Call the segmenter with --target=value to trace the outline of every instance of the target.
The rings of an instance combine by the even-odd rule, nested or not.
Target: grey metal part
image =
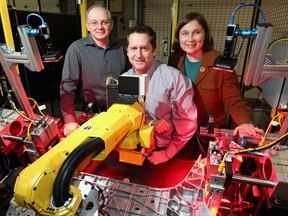
[[[275,175],[274,178],[277,179],[277,185],[276,187],[269,190],[269,196],[271,196],[273,206],[284,208],[288,209],[288,174],[287,176],[288,170],[288,152],[287,150],[285,151],[279,151],[277,155],[273,156],[271,156],[272,162],[275,172],[273,175]]]
[[[276,43],[271,47],[270,45],[271,49],[271,54],[273,59],[276,63],[283,64],[287,64],[286,62],[288,58],[288,48],[287,44],[276,44]]]
[[[41,124],[36,125],[38,126],[33,127],[33,130],[31,131],[31,135],[36,147],[45,148],[58,136],[59,136],[58,128],[53,118],[46,116],[41,118]]]
[[[4,71],[11,86],[13,92],[16,98],[22,109],[26,112],[27,116],[33,119],[35,119],[35,115],[28,100],[28,98],[21,81],[17,71],[15,65],[12,65],[10,68],[2,52],[2,50],[0,50],[0,61]]]
[[[32,209],[28,209],[18,205],[14,200],[14,199],[15,198],[11,199],[9,208],[8,209],[6,213],[6,216],[36,216],[37,214]]]
[[[227,142],[229,142],[235,138],[233,135],[233,130],[231,129],[218,128],[214,128],[214,133],[209,134],[206,128],[206,127],[201,126],[200,129],[200,135],[202,136],[206,136],[214,138],[218,138],[222,140],[225,140],[226,138]],[[245,136],[247,143],[255,144],[259,144],[263,136],[264,135],[260,135],[258,136]],[[266,136],[266,138],[264,144],[269,143],[277,139],[278,135],[279,134],[268,133]],[[260,153],[254,153],[257,154],[262,154]]]
[[[30,119],[35,119],[35,115],[28,100],[26,93],[19,76],[18,72],[14,63],[23,63],[29,70],[34,71],[40,71],[44,69],[44,66],[37,46],[35,38],[28,36],[26,32],[27,28],[31,28],[31,25],[22,25],[17,27],[23,46],[23,52],[19,53],[20,52],[14,52],[12,48],[7,45],[1,45],[0,50],[0,61],[4,71],[11,86],[13,92],[18,102],[23,110]]]
[[[14,121],[19,115],[15,110],[7,109],[2,109],[1,115],[0,118],[0,131],[4,129],[7,125]]]
[[[44,66],[41,57],[35,38],[27,35],[27,29],[31,29],[31,26],[29,25],[22,25],[17,27],[24,49],[25,54],[27,55],[28,62],[29,63],[24,65],[30,70],[39,72],[44,69]],[[16,59],[14,59],[13,62],[18,63]]]
[[[264,83],[262,86],[262,95],[264,99],[268,102],[271,107],[276,108],[283,109],[287,109],[288,101],[288,81],[285,81],[286,78],[271,78],[265,82]]]
[[[288,65],[280,64],[274,60],[271,54],[267,54],[268,45],[273,31],[273,25],[269,24],[264,24],[260,26],[259,25],[258,30],[259,30],[256,38],[253,42],[253,44],[248,63],[247,68],[245,72],[243,81],[246,86],[259,86],[272,77],[288,77]]]
[[[262,26],[258,26],[258,33],[256,38],[253,42],[252,48],[249,59],[248,65],[244,75],[244,81],[243,79],[244,84],[250,86],[248,85],[258,86],[261,76],[261,72],[264,62],[265,56],[267,52],[268,47],[270,38],[272,34],[273,28],[273,26],[269,24],[265,24]]]
[[[284,78],[288,78],[288,64],[280,64],[276,62],[273,59],[272,55],[267,53],[269,43],[273,30],[273,25],[269,24],[263,24],[257,29],[259,30],[256,38],[253,43],[246,71],[245,72],[243,81],[244,85],[248,86],[252,85],[253,86],[258,86],[262,84],[268,80],[273,77]],[[287,131],[288,127],[288,118],[286,118],[284,123],[279,133],[279,137],[283,135]],[[287,104],[284,98],[283,101],[279,101],[287,105]]]
[[[104,194],[109,195],[109,202],[103,210],[107,212],[111,216],[132,216],[141,215],[146,216],[150,215],[161,216],[214,216],[206,204],[204,197],[205,179],[205,174],[204,170],[205,166],[205,162],[201,160],[201,155],[199,157],[184,180],[174,187],[166,188],[155,188],[137,184],[129,183],[124,180],[122,181],[117,180],[82,172],[76,177],[72,178],[72,184],[80,190],[83,198],[81,206],[77,211],[77,215],[98,215],[99,201],[98,197],[99,190],[94,189],[98,187],[102,189]],[[26,216],[25,211],[29,212],[31,216],[36,216],[35,212],[30,209],[25,209],[17,205],[15,206],[10,206],[9,215],[7,211],[6,216]],[[93,209],[84,209],[93,202]]]
[[[79,181],[73,186],[75,186],[80,190],[82,195],[82,199],[81,208],[79,208],[76,214],[78,216],[82,216],[93,215],[97,216],[99,207],[98,204],[98,192],[97,188],[85,181]]]
[[[143,215],[169,215],[178,216],[203,215],[212,216],[211,212],[207,206],[204,199],[204,182],[205,178],[204,167],[199,158],[185,179],[180,183],[174,187],[168,188],[154,188],[112,179],[82,172],[73,180],[73,184],[79,181],[86,181],[90,184],[100,187],[109,196],[110,200],[108,204],[104,209],[110,216],[117,215],[117,216]]]

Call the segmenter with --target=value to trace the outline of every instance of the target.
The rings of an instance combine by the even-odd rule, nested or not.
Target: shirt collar
[[[99,47],[95,42],[92,37],[90,33],[89,33],[85,39],[85,45],[88,46],[95,46]],[[116,42],[116,39],[112,37],[109,37],[109,44],[106,48],[112,47]]]
[[[157,69],[160,64],[161,63],[157,62],[154,58],[153,64],[151,66],[144,74],[148,74],[149,80],[150,80],[154,73]],[[136,74],[134,69],[133,68],[133,73]]]

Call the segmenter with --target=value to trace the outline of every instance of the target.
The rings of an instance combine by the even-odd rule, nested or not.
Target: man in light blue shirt
[[[154,125],[155,133],[156,148],[161,148],[161,151],[153,151],[151,155],[148,158],[150,162],[156,165],[167,161],[175,156],[184,147],[194,134],[197,128],[197,110],[193,100],[194,93],[191,81],[186,77],[181,74],[179,70],[173,68],[165,64],[161,64],[154,59],[156,52],[156,34],[154,30],[148,26],[142,25],[138,25],[129,29],[127,36],[127,40],[126,49],[129,60],[132,65],[132,69],[123,74],[137,75],[148,74],[149,81],[145,104],[145,109],[147,117],[146,124]]]

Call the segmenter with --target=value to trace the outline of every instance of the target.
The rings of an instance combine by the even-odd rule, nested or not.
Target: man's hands
[[[165,150],[161,150],[163,151],[155,151],[151,153],[152,155],[148,157],[148,160],[155,165],[157,165],[165,162],[169,160],[170,158],[167,157],[165,153]]]
[[[169,124],[168,125],[167,121],[163,120],[152,120],[151,125],[154,126],[154,129],[157,134],[161,134],[170,130],[171,128]]]
[[[72,123],[67,123],[63,125],[63,132],[64,136],[68,136],[69,135],[78,128],[81,126],[79,124],[75,122],[70,122]]]
[[[148,160],[155,165],[157,165],[165,162],[169,160],[170,158],[167,157],[165,153],[165,150],[161,150],[163,151],[155,151],[150,154],[152,155],[148,157]],[[154,129],[155,133],[160,134],[167,132],[172,129],[171,128],[170,125],[164,120],[152,120],[150,123],[150,125],[154,126]]]
[[[233,132],[233,136],[238,136],[236,135],[243,136],[247,135],[250,136],[256,136],[260,134],[264,134],[264,131],[263,130],[258,128],[259,127],[256,127],[251,124],[242,124],[235,128]]]

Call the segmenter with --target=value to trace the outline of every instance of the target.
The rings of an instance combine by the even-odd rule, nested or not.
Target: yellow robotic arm
[[[31,208],[41,215],[75,215],[82,199],[81,193],[77,188],[70,184],[71,178],[82,170],[94,157],[98,160],[103,160],[115,148],[119,148],[120,156],[120,160],[126,162],[141,165],[145,158],[145,149],[149,149],[154,142],[154,132],[153,127],[144,125],[145,119],[145,112],[140,103],[136,102],[132,104],[125,104],[115,103],[109,108],[107,112],[103,112],[87,121],[87,122],[33,163],[24,169],[19,175],[16,181],[14,189],[14,198],[16,203],[26,208]]]

